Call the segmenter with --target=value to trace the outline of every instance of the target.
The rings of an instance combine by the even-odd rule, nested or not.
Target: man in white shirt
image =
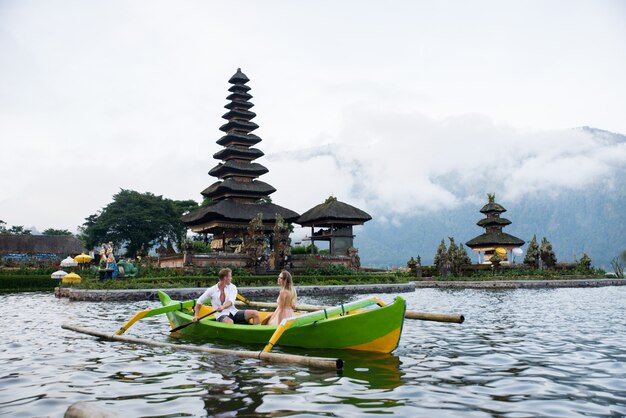
[[[240,311],[234,306],[235,301],[237,297],[237,289],[235,285],[231,283],[232,279],[232,271],[228,268],[224,268],[219,271],[218,276],[218,283],[205,291],[196,302],[193,321],[198,322],[200,309],[203,303],[209,299],[211,300],[211,305],[215,312],[216,321],[227,323],[248,324],[251,319],[254,325],[260,324],[260,319],[258,311],[249,309]]]

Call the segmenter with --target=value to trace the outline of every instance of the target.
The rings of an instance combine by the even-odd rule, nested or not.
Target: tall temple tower
[[[271,234],[277,223],[291,223],[298,219],[298,213],[267,201],[267,197],[277,190],[273,186],[256,179],[269,171],[266,167],[254,161],[264,155],[262,151],[252,146],[261,142],[261,138],[251,132],[260,127],[251,120],[257,116],[250,109],[255,105],[249,101],[253,97],[248,93],[251,88],[245,84],[250,80],[239,68],[229,81],[232,85],[228,90],[232,93],[226,97],[229,102],[224,107],[229,110],[222,116],[228,122],[218,128],[225,133],[216,143],[224,147],[212,156],[216,159],[222,161],[210,170],[208,174],[219,179],[200,193],[205,197],[210,199],[210,203],[183,216],[182,220],[193,232],[213,234],[212,248],[229,252],[235,246],[231,243],[245,244],[250,234],[247,233],[251,220],[257,219],[257,229],[262,229],[264,233]]]
[[[486,232],[474,238],[465,244],[479,254],[479,263],[490,263],[490,259],[495,253],[496,248],[503,248],[507,253],[503,263],[506,263],[510,257],[510,253],[513,248],[517,248],[524,245],[524,241],[512,235],[502,232],[503,227],[511,224],[510,220],[500,217],[501,213],[506,212],[506,208],[495,202],[495,194],[488,194],[488,203],[479,210],[487,217],[477,222],[478,226],[485,228]]]

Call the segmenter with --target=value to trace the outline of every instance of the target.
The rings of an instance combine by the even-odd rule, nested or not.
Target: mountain
[[[527,242],[522,248],[525,252],[529,242],[535,233],[539,242],[544,236],[551,242],[559,262],[572,262],[586,253],[592,258],[592,266],[612,270],[610,261],[626,249],[626,161],[618,161],[610,170],[610,174],[582,187],[531,192],[511,202],[498,197],[504,194],[502,190],[485,190],[496,193],[496,201],[508,210],[502,216],[513,222],[502,230]],[[441,239],[445,239],[448,246],[448,237],[454,237],[457,243],[464,243],[485,231],[475,223],[484,217],[478,210],[487,202],[485,194],[484,201],[478,204],[465,203],[452,209],[399,217],[390,222],[377,217],[356,230],[355,244],[359,249],[362,265],[382,267],[405,266],[410,257],[421,256],[423,264],[431,264]],[[588,127],[577,128],[591,135],[599,141],[626,146],[626,136]],[[455,195],[468,195],[474,191],[454,190],[452,184],[446,189],[454,191]],[[473,261],[477,263],[477,255],[466,248]]]

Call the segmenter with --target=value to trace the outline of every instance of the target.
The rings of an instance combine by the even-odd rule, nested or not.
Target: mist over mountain
[[[522,248],[525,252],[529,242],[535,233],[539,241],[545,236],[553,245],[558,261],[571,262],[586,253],[591,257],[593,266],[611,270],[610,260],[626,249],[626,161],[621,160],[607,168],[607,174],[598,176],[590,182],[588,178],[580,179],[581,185],[571,184],[566,187],[548,187],[544,184],[526,186],[524,193],[512,193],[507,188],[515,179],[492,183],[493,188],[484,192],[496,192],[496,201],[508,210],[501,215],[513,222],[502,230],[527,242]],[[362,265],[386,267],[404,266],[410,257],[420,255],[424,264],[431,264],[441,239],[453,237],[457,243],[464,243],[485,231],[475,224],[485,216],[478,211],[488,201],[485,194],[482,200],[466,198],[463,202],[449,209],[441,208],[435,211],[418,211],[414,214],[397,215],[393,218],[377,217],[355,231],[357,236],[355,244],[359,249]],[[433,179],[438,186],[456,196],[477,196],[476,190],[477,184],[469,179],[459,180],[460,173],[449,173]],[[626,143],[626,136],[584,126],[576,130],[592,137],[594,141],[614,149],[622,150]],[[557,172],[562,177],[576,178],[576,164],[569,165],[568,172]],[[467,249],[473,261],[477,263],[477,254]],[[549,175],[550,170],[543,167],[544,176]],[[546,176],[545,181],[549,185],[551,179]],[[566,148],[560,155],[568,155]],[[515,261],[523,260],[523,255]]]

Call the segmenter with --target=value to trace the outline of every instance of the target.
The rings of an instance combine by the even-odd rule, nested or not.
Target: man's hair
[[[230,274],[232,274],[232,270],[229,268],[224,268],[220,270],[218,274],[218,279],[221,280],[228,276]]]

